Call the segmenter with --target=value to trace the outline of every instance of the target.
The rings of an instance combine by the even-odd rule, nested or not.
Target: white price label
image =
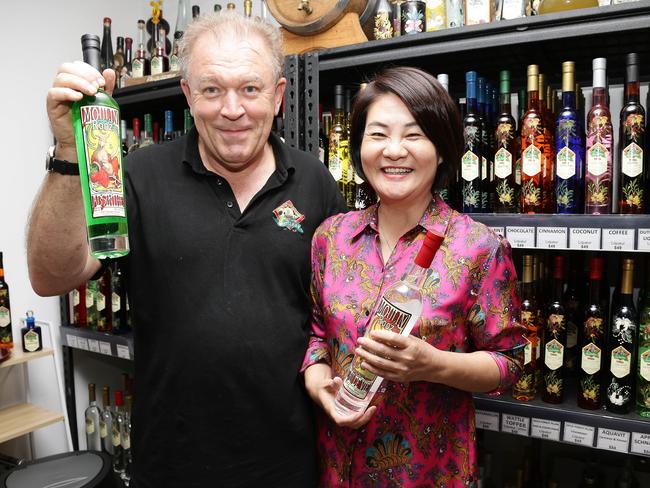
[[[80,349],[87,351],[89,350],[88,341],[86,338],[77,337],[77,347]]]
[[[531,437],[556,441],[560,442],[561,422],[559,421],[555,421],[543,419],[532,418],[531,423]]]
[[[492,431],[499,432],[499,413],[490,411],[480,410],[477,409],[475,412],[476,418],[476,427],[484,430],[488,430]]]
[[[77,340],[77,336],[72,335],[70,334],[66,334],[66,341],[68,346],[74,348],[78,348]]]
[[[650,251],[650,229],[638,229],[637,234],[638,239],[637,240],[637,250],[644,251]]]
[[[570,443],[593,447],[595,431],[594,427],[568,422],[564,422],[564,435],[563,440]]]
[[[506,229],[506,237],[513,248],[535,248],[535,227],[507,226]]]
[[[544,249],[567,249],[567,227],[537,227],[537,248]]]
[[[496,234],[501,236],[504,237],[505,237],[505,227],[497,227],[494,226],[490,227]]]
[[[572,249],[599,251],[601,247],[601,228],[570,228],[570,242],[569,247]]]
[[[100,352],[98,340],[88,339],[88,343],[89,349],[90,351],[98,353]]]
[[[650,434],[643,433],[633,432],[631,438],[631,452],[636,454],[640,454],[650,456]]]
[[[507,414],[503,414],[502,419],[502,432],[505,432],[523,436],[529,436],[530,418],[520,416],[516,415]]]
[[[112,355],[111,347],[110,343],[103,341],[99,341],[99,345],[100,353],[107,355]]]
[[[124,359],[130,359],[130,355],[128,346],[122,345],[116,345],[117,352],[117,356]]]
[[[634,229],[603,229],[603,238],[602,249],[609,251],[634,251]]]
[[[629,450],[630,436],[629,432],[603,428],[598,428],[597,448],[601,449],[619,452],[627,454]]]

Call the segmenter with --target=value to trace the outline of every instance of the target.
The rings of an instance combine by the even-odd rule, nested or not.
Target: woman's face
[[[437,149],[420,128],[404,103],[395,94],[384,94],[379,97],[369,106],[360,154],[363,170],[369,183],[374,189],[383,203],[418,204],[431,199],[431,188],[436,174],[438,163]]]

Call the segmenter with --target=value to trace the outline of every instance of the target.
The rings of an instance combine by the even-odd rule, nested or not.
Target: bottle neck
[[[428,268],[424,268],[413,262],[407,270],[402,277],[402,281],[406,282],[414,286],[415,288],[420,289],[422,288],[428,276]]]
[[[529,110],[539,110],[539,104],[538,91],[534,90],[532,90],[528,92],[528,101],[527,105]]]
[[[640,103],[640,84],[637,80],[636,82],[630,82],[625,85],[625,93],[624,95],[625,103]]]
[[[564,109],[566,109],[575,110],[576,106],[575,105],[575,92],[571,91],[566,91],[562,93],[562,101]]]
[[[559,278],[553,278],[552,283],[552,297],[553,301],[561,301],[562,296],[563,292],[563,279]]]
[[[600,304],[600,298],[601,278],[591,278],[589,285],[589,299],[590,305],[595,304]]]
[[[500,96],[499,104],[500,108],[500,112],[503,114],[507,114],[511,115],[511,98],[509,93],[501,93]]]
[[[467,98],[466,102],[467,108],[467,113],[470,114],[476,114],[478,110],[477,111],[478,107],[477,99],[475,98]]]
[[[530,281],[532,282],[523,282],[522,285],[522,298],[526,299],[530,299],[534,297],[535,293],[535,287],[534,282]]]
[[[606,89],[603,87],[594,87],[592,93],[592,105],[607,105],[607,100]]]

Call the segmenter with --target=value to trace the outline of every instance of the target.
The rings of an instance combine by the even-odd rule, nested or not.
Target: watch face
[[[46,154],[45,163],[45,167],[46,171],[51,171],[51,162],[54,156],[54,154],[55,146],[50,146]]]

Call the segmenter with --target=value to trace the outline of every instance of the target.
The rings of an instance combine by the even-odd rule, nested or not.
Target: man
[[[345,210],[334,180],[315,158],[285,146],[270,130],[281,103],[286,80],[281,77],[283,60],[279,32],[268,24],[225,13],[196,20],[185,33],[181,50],[182,88],[195,119],[195,127],[187,136],[169,143],[138,149],[125,162],[125,182],[131,252],[126,261],[135,337],[135,402],[133,416],[134,486],[140,487],[308,487],[316,484],[312,415],[299,370],[307,342],[310,308],[308,295],[310,242],[313,231],[326,216]],[[92,277],[102,266],[88,254],[79,179],[66,175],[48,174],[34,207],[28,232],[28,254],[31,284],[40,295],[64,294]],[[109,69],[101,75],[85,63],[62,64],[47,98],[48,113],[56,141],[55,158],[76,162],[69,104],[99,87],[113,88],[114,74]]]

